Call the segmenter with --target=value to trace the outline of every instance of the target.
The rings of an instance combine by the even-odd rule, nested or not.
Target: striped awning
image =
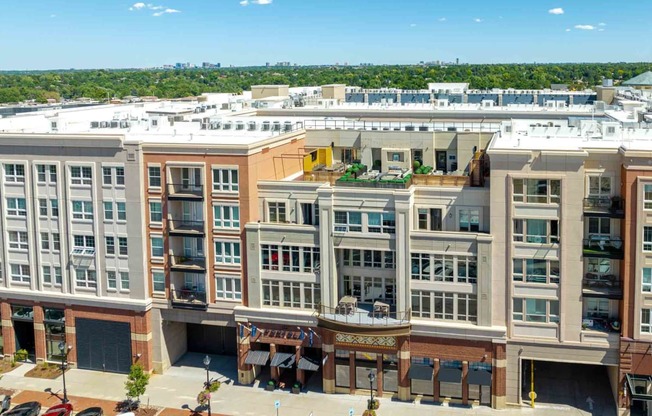
[[[247,355],[245,359],[245,364],[252,365],[258,365],[263,366],[267,363],[270,353],[267,351],[262,351],[250,350]]]
[[[409,372],[409,378],[413,380],[421,380],[432,381],[433,377],[433,372],[434,368],[428,365],[416,364],[412,363],[410,367]]]
[[[272,358],[270,366],[274,367],[285,368],[291,368],[295,361],[295,354],[279,352],[277,352]]]
[[[460,383],[462,379],[462,370],[455,368],[440,368],[438,375],[438,381],[443,382]]]
[[[318,371],[319,367],[319,361],[308,357],[301,357],[297,365],[298,369],[309,371]]]

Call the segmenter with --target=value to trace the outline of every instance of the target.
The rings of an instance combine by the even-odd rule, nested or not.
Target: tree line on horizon
[[[164,70],[85,70],[18,72],[0,72],[0,103],[15,103],[30,100],[44,104],[50,98],[58,101],[84,97],[99,100],[116,97],[135,96],[155,96],[161,98],[176,98],[199,95],[206,92],[223,93],[241,93],[252,85],[269,84],[287,84],[291,86],[315,86],[338,83],[366,88],[426,89],[429,82],[468,82],[472,89],[510,88],[521,89],[539,89],[548,88],[553,84],[568,84],[571,90],[582,90],[602,84],[602,79],[613,79],[616,84],[652,69],[652,63],[583,63],[579,64],[513,64],[430,66],[425,65],[395,66],[380,66],[288,67],[277,67]]]

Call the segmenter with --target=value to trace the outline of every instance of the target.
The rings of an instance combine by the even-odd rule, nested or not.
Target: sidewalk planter
[[[270,380],[265,387],[265,390],[268,391],[274,391],[276,387],[276,385],[274,381],[272,380]]]
[[[292,388],[291,391],[291,393],[295,394],[299,394],[301,391],[301,384],[299,383],[295,383]]]

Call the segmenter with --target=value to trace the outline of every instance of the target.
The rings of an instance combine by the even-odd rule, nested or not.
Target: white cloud
[[[602,22],[597,25],[599,26],[606,26],[606,23]]]
[[[242,6],[247,6],[249,5],[249,1],[247,0],[243,0],[238,3]]]
[[[564,31],[569,32],[572,30],[569,28],[568,28]]]
[[[594,30],[595,28],[595,26],[591,25],[575,25],[574,28],[580,30]]]
[[[474,22],[479,23],[483,22],[483,20],[479,18],[476,18],[475,17]]]
[[[273,0],[252,0],[251,3],[261,5],[267,5],[271,4]]]
[[[442,17],[438,19],[439,22],[443,22],[447,21],[447,18],[446,17]]]
[[[144,4],[146,3],[138,2],[134,4],[129,8],[130,11],[139,10],[147,6]]]
[[[166,6],[149,3],[138,2],[133,4],[129,9],[130,11],[149,10],[156,12],[152,14],[152,16],[159,17],[165,14],[169,14],[180,13],[181,11],[176,9],[170,8]]]
[[[162,16],[164,14],[169,14],[180,13],[180,11],[176,9],[169,8],[165,8],[167,9],[154,13],[153,12],[153,16],[158,17]]]
[[[564,12],[563,8],[559,7],[555,8],[553,8],[548,10],[548,13],[551,14],[556,15],[560,15],[564,14]]]

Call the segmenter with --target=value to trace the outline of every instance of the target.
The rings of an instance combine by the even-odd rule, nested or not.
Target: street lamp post
[[[370,370],[368,377],[369,378],[370,386],[370,401],[368,407],[369,410],[373,410],[373,383],[375,379],[375,373],[372,371],[374,370]]]
[[[69,401],[67,395],[67,391],[65,374],[67,366],[67,358],[68,354],[72,348],[72,346],[68,345],[63,341],[58,344],[58,347],[61,353],[61,366],[63,382],[63,396],[62,403],[68,403]]]
[[[209,371],[209,367],[211,360],[211,359],[207,354],[204,358],[203,362],[206,370],[206,393],[208,396],[208,416],[211,416],[211,401],[210,384]]]

